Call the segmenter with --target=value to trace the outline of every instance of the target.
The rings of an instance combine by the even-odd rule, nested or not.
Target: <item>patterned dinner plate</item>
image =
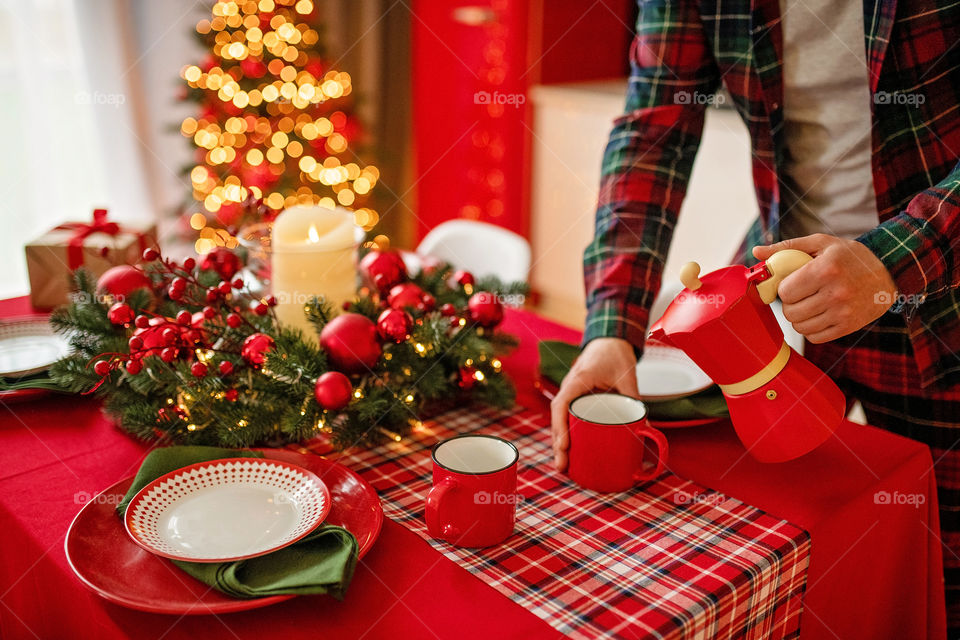
[[[253,458],[229,458],[194,464],[161,476],[140,490],[127,507],[124,518],[126,530],[136,543],[154,554],[172,559],[196,562],[224,562],[259,556],[287,546],[306,536],[322,522],[331,508],[330,492],[325,483],[314,473],[296,465],[276,460]]]
[[[0,321],[0,377],[17,378],[41,372],[47,369],[55,362],[69,353],[69,345],[65,339],[53,332],[46,317],[29,316]]]

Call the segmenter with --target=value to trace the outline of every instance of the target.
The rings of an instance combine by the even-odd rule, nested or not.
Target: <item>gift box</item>
[[[25,251],[31,290],[30,295],[32,306],[38,309],[47,309],[66,303],[72,288],[72,272],[82,266],[98,277],[109,268],[121,264],[135,264],[139,262],[144,249],[156,245],[156,229],[154,224],[146,225],[126,222],[122,225],[108,220],[106,209],[95,209],[92,222],[72,222],[59,225],[25,246]]]

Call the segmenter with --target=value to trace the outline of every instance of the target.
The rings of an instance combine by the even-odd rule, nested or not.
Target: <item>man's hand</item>
[[[880,317],[892,306],[897,289],[889,273],[877,257],[862,243],[824,234],[816,234],[753,248],[753,256],[762,260],[783,249],[796,249],[810,254],[815,259],[781,281],[778,290],[785,318],[812,343],[823,343],[854,332]]]
[[[567,414],[570,402],[579,396],[597,390],[612,390],[635,398],[639,397],[636,378],[636,366],[637,362],[631,343],[619,338],[597,338],[590,341],[576,360],[569,373],[564,377],[560,390],[551,403],[553,447],[555,456],[555,467],[562,472],[567,466],[567,452],[569,445]]]

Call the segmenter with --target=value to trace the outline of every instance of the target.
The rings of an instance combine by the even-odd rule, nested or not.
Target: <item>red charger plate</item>
[[[168,560],[152,554],[137,545],[125,531],[122,519],[116,515],[115,508],[133,481],[131,477],[115,484],[93,498],[76,516],[66,535],[65,548],[67,560],[74,572],[85,585],[103,598],[120,605],[146,612],[186,615],[226,613],[263,607],[290,599],[295,595],[281,595],[252,599],[236,599],[221,593],[187,575]],[[263,449],[264,456],[298,465],[311,471],[321,478],[330,490],[332,507],[324,523],[343,526],[357,537],[360,558],[369,551],[380,532],[383,520],[383,513],[376,491],[357,474],[344,466],[315,455],[306,455],[287,450]]]

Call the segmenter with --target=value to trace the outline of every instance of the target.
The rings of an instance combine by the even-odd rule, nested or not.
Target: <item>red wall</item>
[[[528,195],[532,114],[528,91],[533,84],[580,81],[625,75],[635,10],[631,0],[603,0],[591,6],[581,0],[482,0],[474,4],[445,0],[416,0],[412,6],[413,108],[418,210],[417,238],[444,220],[460,217],[477,219],[497,224],[526,236],[529,228]]]

